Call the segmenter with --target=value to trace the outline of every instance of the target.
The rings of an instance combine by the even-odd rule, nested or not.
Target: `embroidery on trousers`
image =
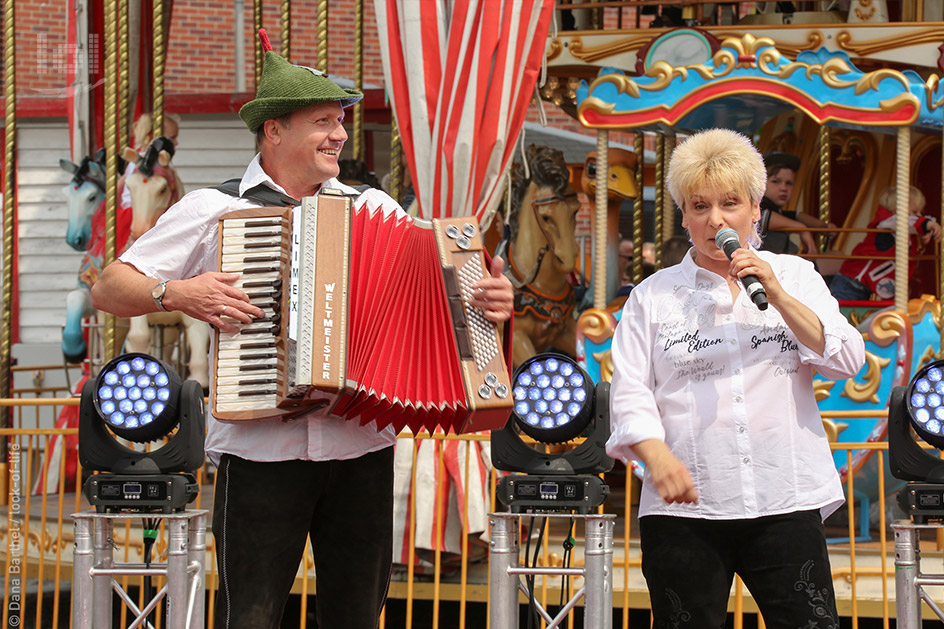
[[[815,584],[810,581],[810,573],[814,565],[813,561],[809,560],[801,567],[800,578],[794,585],[795,591],[805,592],[809,598],[809,604],[812,609],[815,618],[808,621],[801,629],[816,629],[820,628],[819,619],[825,619],[830,622],[825,625],[826,629],[839,629],[839,625],[830,610],[829,589],[825,587],[817,589]]]
[[[672,589],[666,588],[666,595],[670,602],[672,611],[668,620],[670,627],[677,628],[683,623],[687,623],[691,618],[690,612],[683,610],[680,597]]]

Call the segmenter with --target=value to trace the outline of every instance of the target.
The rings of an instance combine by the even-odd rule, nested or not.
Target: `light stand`
[[[497,496],[512,512],[490,514],[490,578],[489,617],[491,626],[512,629],[518,626],[518,591],[525,592],[533,613],[540,616],[551,626],[558,626],[580,599],[584,599],[584,628],[608,629],[612,627],[612,565],[614,516],[594,514],[591,510],[603,504],[610,491],[599,475],[611,469],[615,461],[605,454],[605,443],[609,436],[609,383],[600,383],[594,387],[588,375],[569,357],[553,354],[539,354],[520,365],[513,376],[512,393],[515,403],[512,416],[504,429],[491,432],[491,453],[496,469],[517,473],[500,478]],[[543,528],[553,519],[583,520],[585,528],[584,567],[571,568],[566,560],[564,567],[539,567],[526,556],[524,567],[519,566],[519,521],[524,513],[539,514]],[[583,577],[585,583],[561,608],[556,618],[552,617],[534,597],[534,580],[537,575],[562,577],[562,593],[570,577]],[[538,451],[521,438],[519,430],[542,444],[555,444],[567,442],[585,433],[585,440],[574,449],[559,453]],[[564,557],[569,557],[574,541],[568,532]]]
[[[910,482],[898,492],[898,504],[912,519],[894,521],[896,556],[896,615],[898,629],[919,629],[922,624],[922,601],[927,604],[939,619],[944,620],[944,613],[925,591],[924,585],[944,585],[944,575],[929,575],[921,573],[919,534],[921,529],[941,529],[944,524],[944,462],[924,449],[915,439],[912,431],[929,444],[938,448],[944,447],[944,361],[937,361],[922,368],[907,387],[897,387],[892,390],[889,401],[888,441],[891,472],[895,477]]]

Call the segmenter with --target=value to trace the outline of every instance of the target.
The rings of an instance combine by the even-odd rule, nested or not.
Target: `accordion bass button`
[[[485,375],[484,381],[487,386],[494,388],[499,382],[498,376],[491,372],[490,372]]]
[[[454,239],[458,238],[461,234],[459,228],[455,225],[448,225],[445,230],[446,235],[451,238]]]
[[[492,387],[485,384],[478,386],[478,393],[480,397],[487,400],[492,397]]]
[[[467,237],[471,238],[477,235],[477,229],[475,225],[471,223],[465,223],[462,227],[462,233]]]
[[[467,237],[461,234],[456,240],[456,244],[460,249],[466,250],[471,247],[471,240]]]
[[[498,384],[494,389],[496,394],[499,398],[503,399],[507,398],[508,394],[508,387],[503,384]]]

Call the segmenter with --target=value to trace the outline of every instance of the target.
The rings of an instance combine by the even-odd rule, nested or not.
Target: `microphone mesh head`
[[[738,235],[736,231],[730,228],[723,228],[717,232],[715,239],[715,243],[717,247],[723,249],[726,243],[732,241],[740,248],[740,243]]]

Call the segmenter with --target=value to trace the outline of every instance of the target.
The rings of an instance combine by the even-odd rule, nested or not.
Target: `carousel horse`
[[[624,201],[636,198],[638,193],[636,179],[637,158],[635,153],[620,148],[609,148],[608,153],[607,207],[606,279],[607,287],[606,293],[608,302],[615,296],[619,288],[624,269],[619,268],[618,254],[619,240],[619,219],[620,209]],[[587,154],[581,179],[582,190],[593,203],[595,198],[596,182],[596,151]],[[591,232],[595,233],[596,212],[591,212]]]
[[[73,175],[72,181],[64,189],[68,202],[68,224],[66,241],[74,250],[85,252],[79,271],[77,287],[66,296],[66,318],[61,346],[66,361],[70,363],[80,363],[87,356],[87,345],[81,324],[82,320],[95,314],[91,304],[90,289],[96,280],[103,264],[105,245],[105,172],[104,150],[99,150],[94,159],[86,156],[79,165],[61,158],[60,167]],[[116,239],[123,250],[129,242],[131,215],[130,208],[119,208],[117,212]],[[119,171],[124,169],[123,160],[119,160]]]
[[[133,216],[130,232],[133,239],[138,238],[155,224],[162,214],[182,196],[183,186],[179,177],[170,164],[175,148],[173,142],[164,136],[153,141],[143,155],[139,156],[134,149],[126,148],[124,154],[125,160],[134,161],[136,168],[126,179],[125,184],[130,191]],[[159,352],[162,356],[169,355],[176,340],[175,332],[180,326],[185,331],[189,353],[188,366],[189,378],[197,380],[205,390],[209,386],[208,365],[209,332],[206,324],[178,311],[153,313],[131,318],[125,349],[130,352],[147,352],[151,344],[150,326],[161,326],[162,331],[170,331],[169,336],[162,333]]]
[[[527,149],[528,177],[522,165],[515,165],[512,177],[511,207],[507,223],[510,230],[509,238],[500,244],[497,254],[505,258],[507,263],[506,273],[515,288],[513,339],[513,362],[516,367],[532,355],[552,347],[575,355],[575,290],[569,278],[575,269],[579,248],[575,237],[576,215],[581,205],[570,183],[570,174],[561,151],[547,147],[531,145]]]

